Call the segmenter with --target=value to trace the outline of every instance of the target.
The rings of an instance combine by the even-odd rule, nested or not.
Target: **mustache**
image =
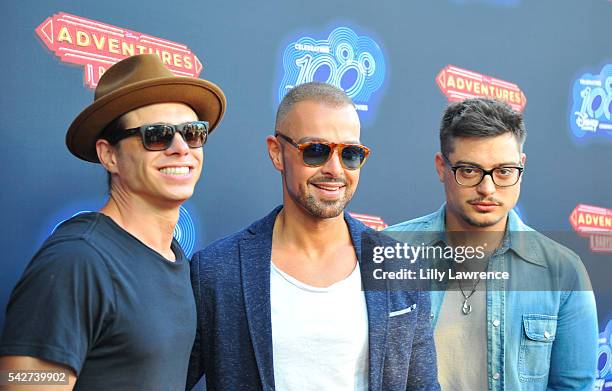
[[[477,198],[469,200],[468,199],[467,203],[472,204],[485,202],[486,203],[493,203],[497,205],[498,206],[503,206],[504,204],[503,202],[495,198],[488,198],[484,199],[480,198]]]

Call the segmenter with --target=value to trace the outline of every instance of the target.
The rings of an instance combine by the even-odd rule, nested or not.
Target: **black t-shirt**
[[[173,239],[172,248],[177,261],[170,262],[117,225],[111,218],[99,213],[86,213],[75,217],[60,225],[33,258],[13,291],[8,305],[4,329],[0,342],[0,355],[24,355],[64,364],[74,369],[78,376],[75,390],[184,390],[190,352],[195,338],[196,322],[196,311],[193,293],[190,283],[188,262],[178,243]]]

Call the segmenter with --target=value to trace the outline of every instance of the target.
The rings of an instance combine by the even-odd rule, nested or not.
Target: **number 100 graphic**
[[[385,78],[385,62],[382,51],[376,42],[367,36],[358,36],[354,31],[347,27],[338,27],[331,32],[328,38],[319,40],[309,37],[303,37],[289,44],[283,52],[283,74],[278,93],[278,104],[282,99],[287,91],[297,85],[313,81],[318,81],[331,84],[344,90],[356,105],[358,110],[362,112],[369,112],[371,100],[376,91],[382,86]]]

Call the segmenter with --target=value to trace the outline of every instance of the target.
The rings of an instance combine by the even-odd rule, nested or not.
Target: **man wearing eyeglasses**
[[[597,354],[597,322],[594,298],[584,266],[576,254],[527,227],[513,209],[517,202],[526,159],[523,149],[526,133],[522,115],[503,102],[478,98],[450,104],[443,115],[440,130],[441,151],[435,155],[435,167],[445,190],[446,202],[437,212],[388,228],[405,239],[412,235],[425,245],[441,244],[453,248],[479,247],[485,256],[466,261],[457,259],[444,264],[451,274],[472,273],[470,278],[444,281],[442,285],[432,284],[432,320],[437,351],[439,378],[442,390],[591,390],[593,386]],[[487,272],[506,272],[510,279],[486,280]]]
[[[8,305],[5,325],[0,342],[0,385],[7,384],[6,390],[21,389],[20,385],[37,385],[40,389],[117,390],[183,390],[196,328],[196,310],[189,275],[189,263],[173,235],[181,204],[192,195],[202,167],[203,147],[209,133],[217,126],[224,112],[225,96],[217,86],[205,80],[173,76],[156,55],[139,55],[121,61],[109,68],[99,81],[94,102],[75,119],[67,132],[66,141],[69,151],[80,159],[102,165],[110,175],[110,197],[99,212],[81,214],[62,223],[37,252],[12,294]],[[25,370],[39,370],[30,375]]]
[[[370,230],[343,211],[357,188],[361,169],[370,151],[360,143],[360,122],[353,103],[343,91],[324,83],[308,83],[297,86],[286,94],[277,111],[275,135],[267,138],[268,151],[273,167],[281,173],[283,204],[244,230],[214,243],[192,258],[192,278],[199,315],[198,334],[191,359],[188,387],[205,375],[207,390],[308,390],[361,391],[438,390],[433,342],[429,320],[429,296],[427,292],[362,291],[360,260],[361,234]]]

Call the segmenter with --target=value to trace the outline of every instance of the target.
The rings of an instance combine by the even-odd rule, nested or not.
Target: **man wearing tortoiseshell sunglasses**
[[[294,88],[283,99],[277,113],[275,135],[267,138],[268,151],[273,166],[282,176],[283,205],[242,231],[221,240],[194,255],[192,262],[192,284],[195,290],[199,327],[191,360],[188,386],[195,384],[204,373],[208,391],[219,390],[346,390],[375,391],[438,390],[434,347],[428,318],[430,305],[427,292],[362,291],[360,259],[361,234],[369,229],[343,211],[357,188],[361,168],[369,155],[369,150],[360,143],[360,122],[353,103],[343,91],[324,83],[307,83]]]

